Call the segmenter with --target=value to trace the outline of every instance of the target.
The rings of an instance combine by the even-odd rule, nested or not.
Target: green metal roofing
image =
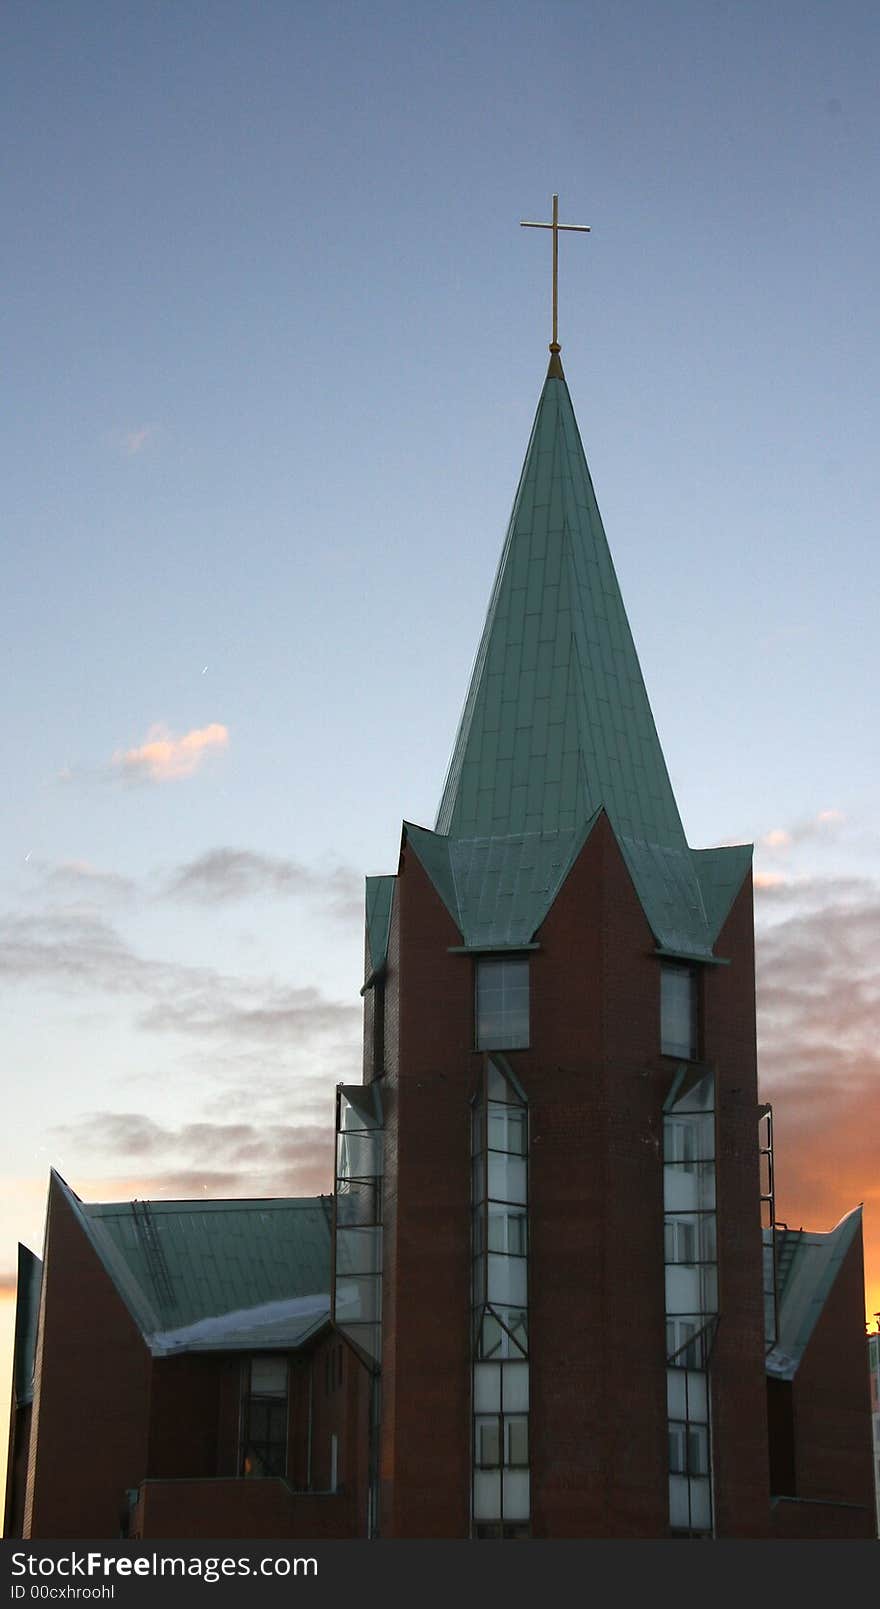
[[[845,1258],[861,1228],[863,1209],[859,1206],[851,1211],[828,1234],[785,1229],[777,1230],[777,1264],[783,1271],[778,1292],[779,1332],[776,1343],[766,1358],[766,1370],[777,1378],[792,1379],[795,1374]]]
[[[577,828],[603,804],[619,833],[668,847],[684,847],[684,834],[655,727],[566,384],[563,378],[548,377],[542,392],[437,821],[436,831],[462,837]]]
[[[40,1260],[21,1243],[18,1248],[18,1259],[14,1337],[14,1364],[13,1387],[15,1404],[20,1407],[31,1401],[33,1394],[33,1374],[40,1296],[42,1265]]]
[[[445,837],[405,822],[404,832],[453,918],[468,948],[501,948],[528,944],[549,909],[593,823],[594,817],[578,831],[537,832],[494,837],[463,839]]]
[[[326,1322],[329,1311],[330,1269],[330,1212],[327,1198],[169,1201],[84,1204],[54,1175],[154,1354],[175,1351],[297,1346]]]
[[[729,913],[732,903],[752,865],[753,845],[746,844],[690,851],[702,893],[710,940],[714,943]]]
[[[395,878],[394,874],[366,877],[366,924],[371,968],[377,972],[386,962]]]
[[[750,846],[693,853],[687,844],[658,738],[565,380],[557,363],[545,380],[433,835],[407,826],[405,830],[468,943],[523,943],[536,931],[572,861],[572,844],[580,847],[602,807],[608,815],[650,926],[661,948],[705,961],[750,861]]]

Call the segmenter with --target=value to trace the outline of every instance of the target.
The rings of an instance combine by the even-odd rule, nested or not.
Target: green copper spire
[[[666,849],[686,849],[686,842],[659,742],[558,353],[554,352],[541,396],[473,674],[437,818],[436,832],[461,837],[578,829],[603,805],[617,833]]]

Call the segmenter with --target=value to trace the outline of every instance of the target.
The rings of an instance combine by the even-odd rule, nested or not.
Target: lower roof
[[[83,1203],[56,1173],[54,1178],[155,1356],[182,1351],[292,1349],[302,1345],[327,1323],[330,1307],[331,1203],[327,1197],[103,1203]]]
[[[859,1205],[845,1216],[830,1232],[822,1233],[780,1228],[776,1231],[778,1338],[766,1360],[767,1372],[778,1378],[793,1379],[839,1273],[844,1259],[861,1229],[862,1209]]]

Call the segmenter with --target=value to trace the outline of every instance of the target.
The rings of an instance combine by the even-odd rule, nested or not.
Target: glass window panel
[[[495,1061],[490,1059],[488,1065],[488,1072],[487,1081],[489,1099],[520,1106],[524,1103],[518,1091]]]
[[[711,1507],[710,1486],[708,1478],[689,1480],[690,1494],[691,1528],[708,1532],[711,1528]]]
[[[527,1178],[525,1159],[491,1151],[488,1157],[488,1192],[491,1199],[525,1205],[527,1198]]]
[[[675,1101],[673,1109],[676,1113],[711,1111],[714,1106],[714,1074],[710,1070],[698,1079],[692,1087]]]
[[[356,1130],[373,1130],[380,1127],[375,1114],[371,1107],[371,1096],[365,1088],[362,1093],[362,1109],[358,1109],[356,1105],[344,1095],[340,1096],[339,1111],[339,1129],[345,1131]]]
[[[506,1413],[515,1412],[527,1412],[529,1407],[529,1365],[525,1362],[509,1361],[502,1367],[501,1374],[503,1401],[503,1408]]]
[[[524,1309],[499,1307],[495,1311],[512,1339],[512,1343],[504,1355],[514,1357],[527,1350],[527,1314]]]
[[[690,1519],[688,1481],[686,1477],[671,1473],[669,1482],[670,1525],[677,1529],[689,1529]]]
[[[521,1107],[513,1107],[490,1101],[488,1112],[488,1145],[490,1149],[525,1156],[527,1149],[526,1111]]]
[[[490,1254],[488,1260],[489,1267],[488,1278],[488,1299],[494,1305],[499,1304],[520,1306],[525,1304],[527,1299],[527,1268],[525,1259],[500,1255]]]
[[[337,1275],[371,1273],[381,1272],[382,1242],[382,1231],[377,1228],[338,1228],[336,1239],[336,1263]]]
[[[474,1517],[475,1521],[489,1521],[501,1518],[501,1471],[486,1471],[476,1470],[474,1474],[473,1489]]]
[[[714,1212],[707,1212],[698,1218],[698,1240],[699,1254],[702,1260],[712,1262],[717,1260],[717,1232],[716,1228],[717,1220]]]
[[[670,1422],[668,1428],[668,1448],[669,1470],[674,1473],[683,1474],[687,1473],[687,1443],[686,1439],[687,1427],[684,1423]]]
[[[252,1358],[250,1374],[250,1390],[252,1395],[262,1395],[287,1397],[287,1362],[285,1358],[269,1356]]]
[[[703,1335],[697,1335],[704,1321],[701,1315],[690,1318],[674,1317],[667,1320],[666,1328],[667,1348],[667,1357],[674,1367],[694,1369],[700,1369],[703,1364]]]
[[[712,1210],[715,1205],[715,1162],[711,1162],[681,1165],[667,1162],[664,1168],[664,1204],[667,1211]]]
[[[336,1197],[336,1217],[338,1226],[348,1226],[374,1224],[380,1222],[380,1195],[376,1183],[363,1183],[341,1182],[337,1190]]]
[[[478,1048],[523,1048],[529,1044],[529,1020],[528,957],[517,957],[509,959],[487,959],[476,963],[476,1040]]]
[[[336,1317],[340,1323],[362,1322],[373,1322],[378,1320],[381,1283],[379,1278],[367,1276],[339,1278],[336,1285]]]
[[[696,1163],[714,1160],[714,1113],[700,1113],[676,1115],[667,1116],[664,1121],[664,1160],[692,1168]]]
[[[478,1306],[484,1303],[486,1299],[486,1265],[485,1258],[479,1256],[473,1260],[472,1301],[474,1305]]]
[[[701,1371],[689,1370],[686,1377],[687,1405],[687,1417],[689,1421],[707,1422],[708,1418],[707,1376]]]
[[[269,1440],[269,1406],[268,1402],[258,1400],[249,1402],[248,1415],[250,1438],[258,1442],[263,1442]]]
[[[696,977],[693,969],[683,966],[661,965],[661,1050],[664,1054],[695,1060],[696,1054]]]
[[[687,1428],[687,1449],[688,1471],[690,1475],[708,1476],[708,1427],[704,1425],[697,1425],[689,1424]]]
[[[702,1312],[710,1314],[717,1312],[718,1308],[717,1266],[712,1264],[702,1266],[701,1272],[701,1298],[700,1307]]]
[[[476,1413],[499,1413],[501,1406],[501,1380],[502,1372],[500,1364],[478,1363],[474,1367],[474,1408]]]
[[[477,1155],[482,1151],[484,1142],[483,1129],[483,1107],[477,1107],[472,1114],[471,1130],[472,1134],[472,1155]]]
[[[475,1422],[475,1463],[481,1467],[495,1467],[501,1464],[501,1448],[500,1419],[496,1416],[490,1417],[476,1417]]]
[[[529,1476],[528,1470],[505,1470],[503,1477],[503,1509],[505,1521],[528,1521],[530,1511]]]
[[[495,1252],[505,1252],[511,1255],[525,1256],[527,1249],[527,1217],[525,1212],[512,1210],[490,1203],[488,1228],[489,1232],[489,1250]]]
[[[370,1132],[339,1134],[337,1145],[337,1175],[342,1179],[376,1177],[382,1174],[382,1131],[375,1130]]]
[[[528,1420],[526,1416],[518,1416],[504,1419],[504,1441],[505,1463],[510,1466],[526,1466],[528,1462]]]
[[[686,1395],[686,1383],[684,1370],[667,1369],[667,1412],[670,1419],[683,1419],[687,1416]]]
[[[494,1315],[487,1312],[481,1317],[478,1341],[478,1353],[481,1358],[499,1358],[508,1356],[508,1341],[500,1324]]]
[[[666,1297],[666,1310],[669,1315],[701,1313],[704,1309],[702,1302],[702,1284],[699,1268],[676,1264],[667,1264],[665,1271]]]
[[[482,1155],[473,1159],[472,1166],[472,1200],[474,1204],[482,1202],[484,1198],[485,1180],[485,1161]]]

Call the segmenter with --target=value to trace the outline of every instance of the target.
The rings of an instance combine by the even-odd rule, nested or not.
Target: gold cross
[[[558,223],[558,195],[554,194],[552,200],[552,223],[521,221],[521,227],[534,227],[547,228],[553,230],[552,273],[552,342],[550,348],[551,353],[557,353],[561,350],[558,340],[558,234],[560,230],[579,232],[590,232],[590,226],[562,225]]]

